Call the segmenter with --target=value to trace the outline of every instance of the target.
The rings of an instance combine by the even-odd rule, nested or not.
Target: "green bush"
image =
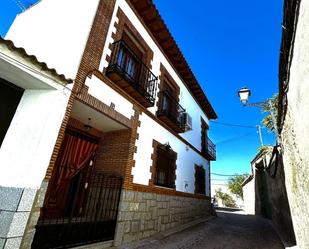
[[[220,191],[216,191],[216,196],[217,198],[222,200],[223,205],[227,207],[236,207],[236,204],[234,200],[230,195],[219,190]]]

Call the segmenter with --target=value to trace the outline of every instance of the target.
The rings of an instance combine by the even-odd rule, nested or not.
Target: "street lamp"
[[[251,92],[248,88],[244,87],[243,87],[238,91],[238,95],[243,106],[250,106],[262,108],[266,106],[267,107],[269,107],[269,111],[271,115],[272,120],[275,131],[276,137],[277,142],[280,144],[280,139],[278,135],[277,123],[273,112],[273,104],[271,100],[272,99],[267,99],[266,101],[253,103],[248,103]],[[261,139],[261,135],[260,130],[259,128],[259,133]],[[263,145],[262,139],[261,142]]]
[[[244,106],[245,105],[246,105],[248,101],[250,94],[251,96],[251,91],[247,88],[246,87],[242,87],[238,92],[238,97],[239,95],[240,100]]]

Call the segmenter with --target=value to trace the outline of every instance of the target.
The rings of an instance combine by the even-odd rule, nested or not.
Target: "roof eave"
[[[217,119],[218,117],[214,109],[210,103],[187,62],[173,37],[152,0],[128,0],[131,5],[136,10],[140,17],[160,46],[173,65],[196,100],[205,114],[209,119]]]

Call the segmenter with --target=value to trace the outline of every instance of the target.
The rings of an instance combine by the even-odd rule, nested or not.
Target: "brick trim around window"
[[[153,140],[153,154],[151,155],[152,163],[153,161],[151,168],[150,166],[151,178],[149,181],[149,186],[154,187],[164,187],[172,189],[176,189],[176,184],[175,186],[176,178],[176,171],[177,165],[176,167],[177,154],[176,152],[171,149],[173,148],[167,147],[170,145],[164,145],[160,143],[155,140]],[[170,155],[169,159],[169,163],[168,167],[172,167],[173,168],[169,168],[168,177],[166,184],[159,183],[157,178],[158,178],[157,174],[158,172],[158,160],[160,160],[160,153],[162,153],[166,154],[162,156],[166,156]]]
[[[143,49],[143,55],[142,60],[145,65],[150,69],[152,68],[151,61],[152,63],[153,56],[153,52],[138,31],[131,22],[120,7],[119,7],[116,14],[119,22],[115,22],[114,27],[116,28],[116,32],[111,34],[114,41],[115,42],[121,40],[124,32],[125,30],[130,33],[131,36],[137,41],[139,46]],[[110,56],[108,55],[107,54],[106,59],[109,65],[110,60]],[[112,52],[113,47],[112,43],[109,44],[109,48]]]
[[[174,95],[176,100],[179,101],[180,88],[173,78],[169,73],[165,67],[164,67],[162,63],[160,65],[160,72],[159,81],[160,79],[159,88],[159,92],[162,91],[164,91],[166,86],[167,85],[175,90],[175,91]]]

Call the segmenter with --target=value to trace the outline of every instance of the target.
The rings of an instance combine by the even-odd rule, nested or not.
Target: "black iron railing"
[[[118,176],[94,172],[89,175],[89,171],[83,170],[72,179],[70,179],[69,185],[67,193],[60,194],[59,198],[64,200],[64,205],[57,205],[61,207],[54,210],[49,207],[43,207],[41,216],[36,227],[36,231],[32,245],[32,249],[67,248],[113,239],[115,230],[122,183],[122,178]]]
[[[211,160],[216,160],[216,146],[207,136],[206,138],[206,142],[205,140],[206,148],[205,147],[206,151],[205,151],[207,155],[208,155]]]
[[[158,116],[162,116],[162,115],[166,117],[176,125],[180,130],[184,131],[185,127],[184,123],[183,122],[183,115],[185,112],[185,110],[171,94],[167,91],[162,91],[160,92],[159,93],[159,105],[157,113]]]
[[[121,75],[123,79],[124,79],[133,87],[154,106],[158,79],[150,70],[135,54],[123,40],[121,40],[113,43],[113,47],[109,66],[107,67],[106,72],[107,76],[112,73],[116,72]]]

